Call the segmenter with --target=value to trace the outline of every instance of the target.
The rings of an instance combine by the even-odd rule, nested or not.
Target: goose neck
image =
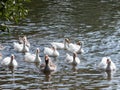
[[[111,62],[108,62],[106,69],[106,71],[110,71],[111,70],[110,65],[111,67]]]
[[[14,57],[12,54],[11,57],[10,63],[14,62],[13,61]]]
[[[36,52],[36,58],[39,58],[39,54],[40,53]]]
[[[73,64],[76,65],[77,65],[75,58],[76,58],[74,54],[73,57]]]

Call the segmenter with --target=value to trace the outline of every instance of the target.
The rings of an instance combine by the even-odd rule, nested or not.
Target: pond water
[[[27,89],[50,90],[90,90],[88,89],[95,90],[120,90],[120,64],[119,66],[120,60],[120,8],[120,4],[119,0],[74,0],[76,1],[70,0],[36,0],[29,4],[28,6],[30,10],[27,19],[23,20],[19,25],[15,25],[11,24],[11,28],[13,31],[10,35],[0,32],[0,41],[3,46],[7,47],[2,51],[3,57],[9,56],[13,53],[19,65],[13,77],[10,72],[6,73],[6,72],[0,64],[0,89]],[[40,51],[40,56],[44,62],[43,47],[50,47],[50,42],[56,41],[57,42],[63,42],[64,38],[69,38],[73,42],[80,40],[84,42],[84,46],[83,47],[85,52],[82,54],[78,54],[79,59],[80,57],[81,63],[76,68],[76,70],[73,69],[72,66],[67,64],[64,60],[67,52],[72,55],[73,54],[64,50],[59,50],[60,56],[55,61],[52,57],[54,63],[57,65],[57,71],[48,77],[36,70],[36,68],[33,64],[29,64],[23,61],[23,54],[15,51],[13,47],[13,42],[18,42],[18,35],[26,35],[31,44],[30,52],[34,53],[36,48],[40,48],[41,52]],[[105,72],[98,71],[96,67],[104,56],[110,56],[113,61],[116,64],[117,70],[112,77],[107,76]]]

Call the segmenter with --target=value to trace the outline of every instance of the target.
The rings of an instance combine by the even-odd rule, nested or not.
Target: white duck
[[[75,52],[78,53],[83,53],[84,51],[82,47],[83,47],[83,43],[80,41],[77,42],[77,44],[70,43],[68,40],[68,43],[67,50],[73,53]]]
[[[24,57],[24,61],[31,63],[35,63],[36,67],[38,67],[39,66],[41,62],[41,58],[39,56],[40,51],[38,47],[36,50],[36,54],[26,53]]]
[[[115,65],[110,58],[111,57],[103,57],[99,65],[98,64],[98,68],[106,71],[112,71],[116,70],[116,66]]]
[[[13,55],[12,53],[11,57],[7,57],[5,58],[1,61],[1,65],[8,67],[11,72],[14,73],[14,70],[17,68],[18,64],[16,60],[15,59],[14,53]]]
[[[47,55],[45,55],[45,64],[41,64],[40,67],[41,71],[45,73],[45,74],[49,74],[57,69],[57,66],[51,61],[49,56]]]
[[[30,43],[27,38],[26,36],[22,36],[24,37],[19,37],[19,40],[20,44],[23,44],[24,42],[25,39],[25,45],[29,47],[30,49]]]
[[[18,42],[13,42],[14,46],[14,49],[19,52],[23,52],[24,53],[29,51],[29,46],[28,48],[25,44],[25,42],[26,44],[25,39],[23,39],[24,43],[22,44],[16,43]]]
[[[77,53],[73,53],[73,56],[72,56],[67,53],[66,56],[65,61],[67,62],[75,65],[80,64],[80,60],[78,56],[77,58]]]
[[[58,42],[54,42],[50,43],[51,45],[56,47],[58,49],[66,49],[68,45],[67,41],[69,40],[66,38],[65,39],[63,43]]]
[[[52,46],[52,48],[46,47],[44,47],[44,54],[47,55],[55,57],[58,57],[59,56],[59,52],[57,50],[55,46]]]

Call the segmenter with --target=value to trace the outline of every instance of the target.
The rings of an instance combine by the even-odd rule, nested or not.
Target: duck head
[[[49,56],[47,55],[45,55],[45,62],[47,66],[49,62]]]
[[[77,45],[81,46],[83,44],[81,43],[83,42],[79,41],[78,40]]]

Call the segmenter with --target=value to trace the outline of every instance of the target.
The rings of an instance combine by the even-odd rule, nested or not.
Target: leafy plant
[[[30,0],[0,0],[0,19],[2,22],[0,26],[0,30],[3,31],[7,31],[5,30],[9,31],[8,28],[8,27],[5,23],[5,21],[8,21],[18,23],[21,19],[26,18],[24,17],[28,14],[28,10],[25,6],[25,3],[28,2],[30,2]]]

